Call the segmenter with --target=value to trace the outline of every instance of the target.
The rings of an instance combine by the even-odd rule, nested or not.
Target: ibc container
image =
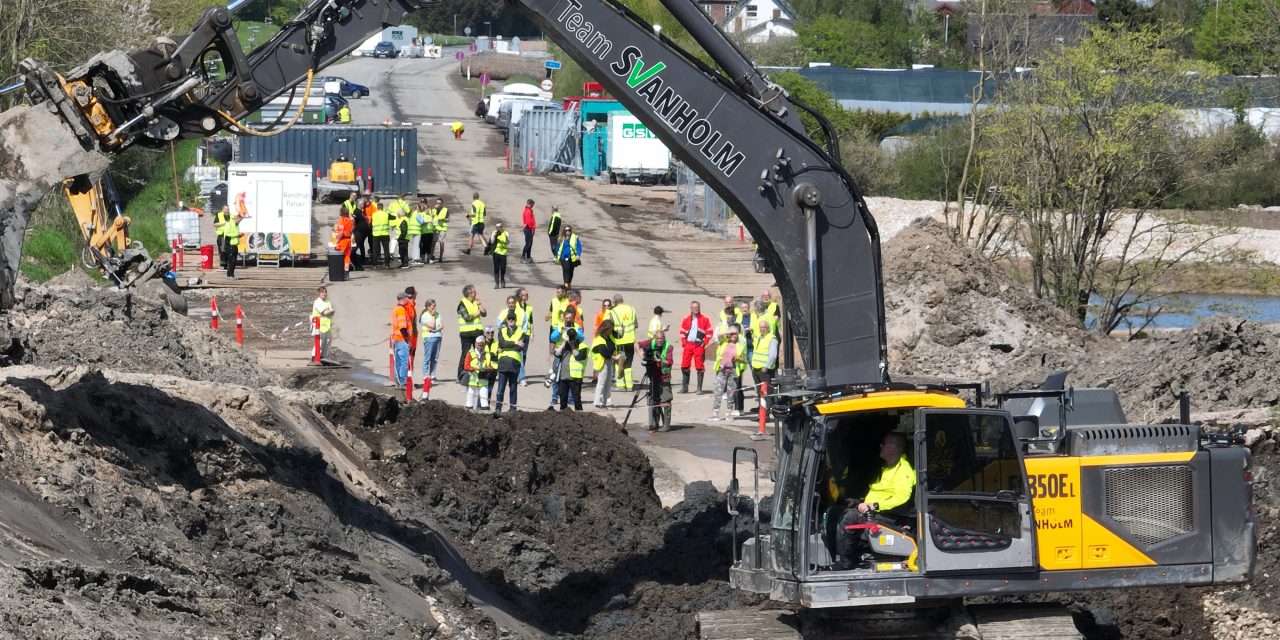
[[[417,130],[412,127],[390,127],[379,125],[297,125],[274,137],[239,137],[239,162],[274,162],[307,164],[327,177],[329,164],[342,152],[361,172],[371,168],[373,172],[375,192],[418,194],[418,159]]]
[[[195,211],[187,210],[169,212],[165,214],[165,225],[168,247],[181,236],[184,248],[194,248],[200,246],[200,217]]]

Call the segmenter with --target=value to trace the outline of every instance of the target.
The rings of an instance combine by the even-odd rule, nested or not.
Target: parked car
[[[348,81],[344,78],[332,76],[327,76],[320,78],[321,85],[327,87],[329,83],[337,83],[339,88],[338,94],[343,97],[358,98],[370,96],[369,87]]]
[[[376,58],[380,58],[384,57],[389,58],[396,58],[398,55],[398,51],[394,43],[387,41],[382,41],[375,46],[372,57]]]

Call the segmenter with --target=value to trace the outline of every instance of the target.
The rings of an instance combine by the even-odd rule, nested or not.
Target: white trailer
[[[233,212],[243,212],[247,215],[240,224],[241,236],[240,251],[256,258],[259,265],[278,265],[283,260],[295,261],[310,257],[312,232],[312,169],[310,165],[277,163],[243,163],[233,162],[228,165],[228,200]]]
[[[612,112],[608,118],[608,136],[606,162],[611,182],[646,183],[655,184],[668,180],[671,170],[671,154],[660,139],[635,117],[625,112]]]
[[[380,42],[386,41],[391,42],[395,45],[400,57],[423,57],[424,51],[417,28],[410,25],[401,25],[386,28],[365,40],[355,51],[362,56],[371,56],[376,45]]]

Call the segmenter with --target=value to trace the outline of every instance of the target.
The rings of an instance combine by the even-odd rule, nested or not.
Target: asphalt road
[[[356,123],[465,121],[467,128],[462,140],[455,140],[446,125],[419,127],[419,192],[443,198],[452,213],[444,263],[402,270],[354,272],[350,281],[329,288],[336,312],[334,345],[353,366],[352,380],[365,385],[382,385],[388,380],[388,338],[395,293],[412,284],[419,293],[419,311],[434,297],[447,324],[438,382],[430,397],[462,405],[466,389],[453,379],[460,352],[456,331],[456,307],[464,284],[475,284],[489,313],[489,325],[517,286],[529,287],[538,322],[529,359],[530,385],[520,389],[519,404],[523,410],[545,410],[550,392],[541,384],[549,364],[544,315],[561,275],[541,228],[533,243],[534,264],[520,264],[520,214],[526,198],[534,198],[539,227],[544,225],[552,205],[558,205],[566,221],[580,233],[584,245],[583,264],[575,275],[575,285],[582,290],[588,325],[600,307],[600,299],[620,293],[637,309],[640,327],[646,327],[656,304],[666,308],[665,322],[676,327],[695,299],[714,320],[723,295],[755,295],[773,283],[771,277],[753,273],[750,246],[674,220],[673,188],[649,188],[603,184],[569,176],[529,176],[506,171],[501,132],[471,115],[478,95],[461,88],[452,51],[440,59],[356,59],[331,69],[333,73],[370,86],[371,96],[351,102]],[[729,478],[732,447],[749,443],[755,421],[709,422],[712,376],[708,373],[704,396],[676,394],[673,432],[648,435],[643,410],[631,414],[630,432],[655,463],[657,488],[665,503],[679,501],[686,482],[707,478],[723,489]],[[464,256],[467,227],[464,216],[474,191],[488,204],[488,231],[498,220],[513,230],[506,290],[495,289],[491,261],[478,249]],[[331,223],[338,211],[320,211],[320,223]],[[625,407],[631,394],[616,394],[613,401]],[[421,364],[415,362],[414,382],[421,384]],[[625,410],[609,412],[621,421]],[[768,460],[768,445],[758,447]]]

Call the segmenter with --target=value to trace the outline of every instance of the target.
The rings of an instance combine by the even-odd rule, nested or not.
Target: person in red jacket
[[[521,258],[522,262],[529,263],[533,262],[531,254],[531,250],[536,222],[535,217],[533,212],[534,200],[528,199],[522,213],[522,226],[525,240]]]
[[[703,384],[705,364],[705,350],[711,339],[711,323],[708,317],[700,313],[700,303],[695,301],[690,304],[690,313],[681,321],[680,336],[682,349],[681,358],[681,366],[682,380],[681,393],[688,393],[689,383],[690,363],[696,368],[697,376],[697,393],[703,393]]]

